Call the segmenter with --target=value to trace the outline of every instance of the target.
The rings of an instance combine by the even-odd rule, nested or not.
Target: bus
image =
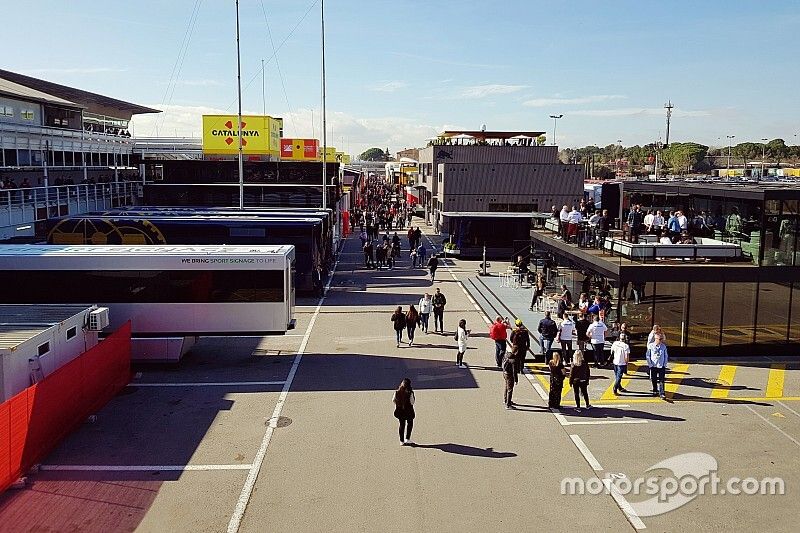
[[[134,339],[133,358],[143,360],[176,361],[191,347],[200,335],[282,334],[294,326],[295,288],[293,278],[296,250],[291,246],[115,246],[0,245],[0,269],[4,274],[4,288],[0,293],[0,304],[75,304],[100,305],[109,308],[110,326],[115,329],[130,320]]]
[[[296,273],[295,286],[302,292],[320,294],[329,269],[322,230],[323,224],[319,218],[299,218],[287,217],[206,215],[202,214],[173,216],[167,215],[140,216],[135,214],[108,216],[80,214],[36,222],[36,236],[50,244],[192,245],[294,245],[296,252]]]
[[[132,215],[147,216],[162,215],[177,216],[201,214],[206,215],[235,216],[263,216],[268,217],[272,216],[296,218],[320,218],[323,222],[323,244],[325,248],[324,258],[328,269],[333,262],[334,227],[336,223],[331,209],[311,208],[246,207],[242,209],[234,207],[209,207],[199,206],[195,207],[177,206],[130,206],[128,207],[119,207],[112,210],[90,213],[105,216]]]

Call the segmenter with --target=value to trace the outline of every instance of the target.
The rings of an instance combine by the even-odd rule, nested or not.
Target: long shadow
[[[579,417],[589,419],[619,419],[630,418],[657,421],[684,422],[684,418],[659,414],[638,410],[624,409],[612,407],[597,407],[589,410],[584,409],[579,413],[572,409],[562,406],[561,413],[573,417]]]
[[[700,388],[713,389],[732,391],[759,391],[762,389],[740,385],[727,385],[703,378],[689,378],[681,381],[682,384],[688,385]]]
[[[486,448],[480,448],[466,445],[450,443],[444,444],[430,444],[426,445],[418,444],[413,444],[413,448],[430,449],[437,449],[446,453],[468,456],[498,459],[516,457],[518,454],[511,452],[497,452],[492,447]]]

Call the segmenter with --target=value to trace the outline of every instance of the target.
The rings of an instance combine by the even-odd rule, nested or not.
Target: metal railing
[[[38,125],[29,125],[16,123],[0,122],[0,132],[6,132],[19,133],[46,137],[50,138],[55,137],[59,137],[77,140],[89,141],[116,142],[131,145],[134,143],[134,139],[125,136],[109,133],[75,129],[60,128]]]
[[[55,216],[61,216],[134,203],[140,182],[121,181],[104,183],[83,183],[75,185],[6,189],[0,190],[0,227],[13,225],[40,220]]]

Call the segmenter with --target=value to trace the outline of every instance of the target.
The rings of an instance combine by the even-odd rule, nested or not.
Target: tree
[[[382,149],[378,148],[370,148],[360,154],[359,159],[363,161],[388,161],[387,155]]]
[[[768,142],[766,146],[766,153],[769,158],[774,159],[776,166],[779,166],[781,161],[790,155],[790,150],[783,139],[777,138]]]
[[[705,158],[708,151],[708,147],[700,144],[691,142],[681,143],[671,143],[671,144],[663,150],[662,157],[665,163],[675,171],[681,171],[685,169],[689,173],[698,166]]]
[[[761,157],[762,149],[762,145],[758,143],[744,142],[745,143],[740,143],[732,147],[731,154],[733,157],[742,159],[745,170],[747,167],[747,162]]]

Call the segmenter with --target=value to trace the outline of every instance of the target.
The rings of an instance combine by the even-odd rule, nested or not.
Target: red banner
[[[72,431],[85,421],[88,416],[98,411],[130,382],[131,327],[129,322],[99,344],[82,354],[36,384],[29,387],[0,405],[0,493],[48,454]]]

